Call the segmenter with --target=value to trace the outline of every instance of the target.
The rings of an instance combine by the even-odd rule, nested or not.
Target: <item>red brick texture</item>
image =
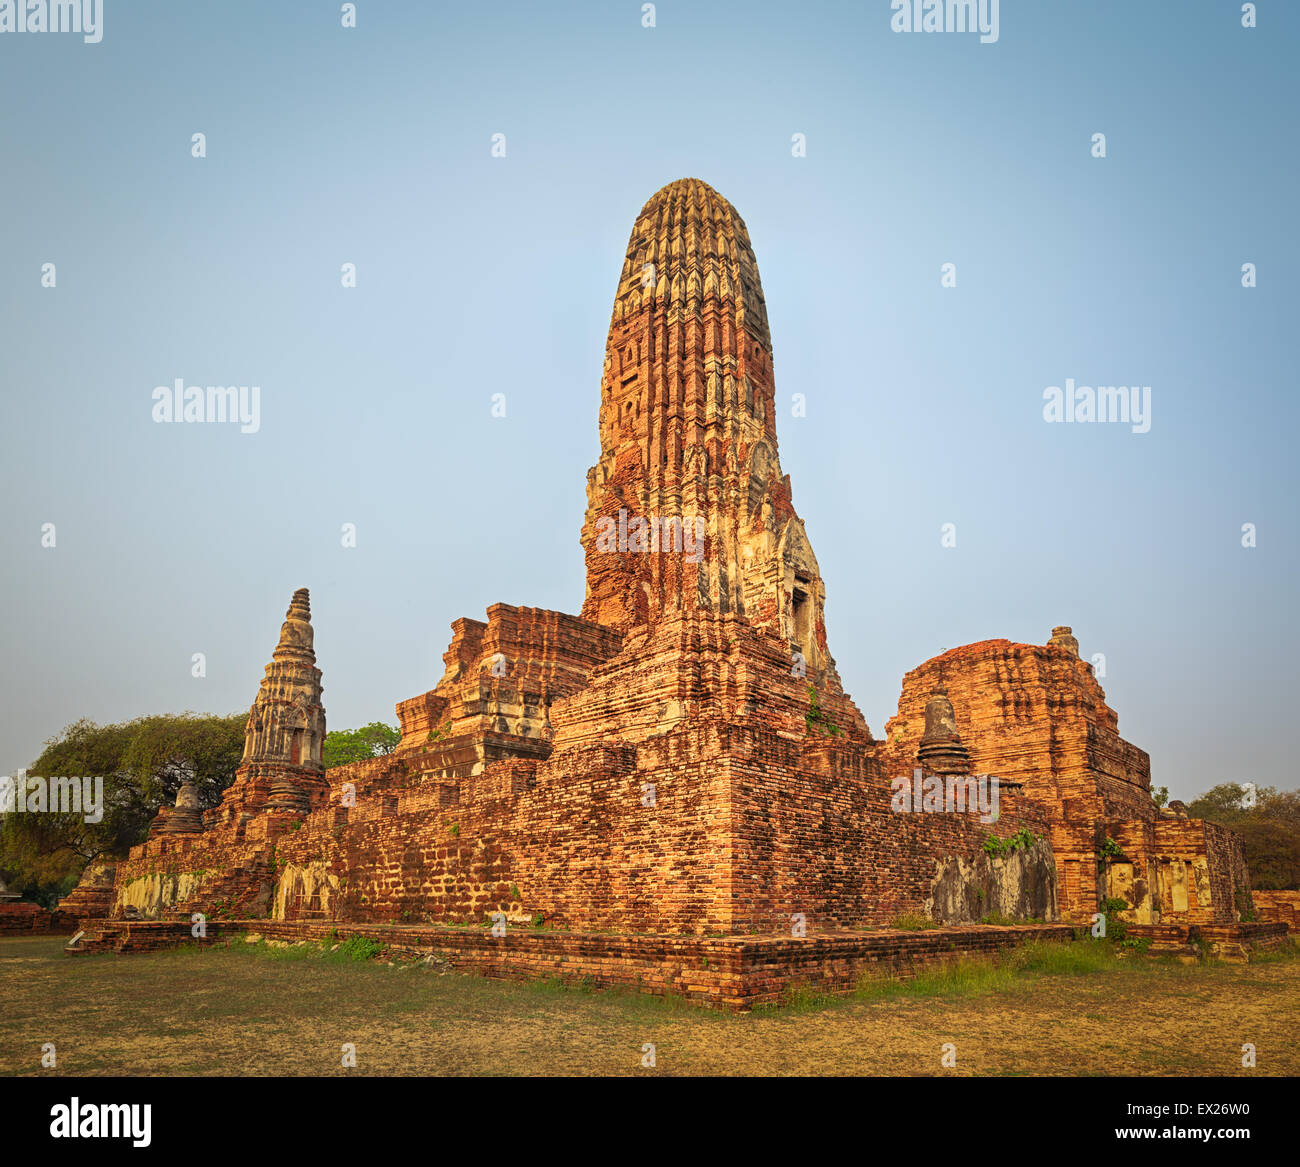
[[[1300,931],[1300,891],[1266,891],[1254,890],[1252,894],[1254,906],[1260,919],[1264,921],[1285,923],[1292,932]]]
[[[51,912],[37,904],[20,901],[0,901],[0,936],[8,936],[70,932],[74,930],[75,920],[63,911]]]
[[[999,639],[963,646],[931,659],[905,675],[898,714],[885,725],[890,773],[904,772],[919,749],[927,700],[939,686],[945,687],[974,772],[1024,784],[1024,798],[1037,804],[1047,818],[1058,874],[1059,906],[1064,918],[1085,923],[1106,896],[1124,898],[1136,888],[1133,919],[1176,916],[1191,922],[1231,922],[1239,918],[1250,889],[1240,837],[1225,828],[1164,813],[1151,801],[1149,756],[1118,736],[1118,721],[1088,663],[1071,644],[1025,645]],[[1111,860],[1102,853],[1108,836],[1123,847],[1123,860]]]
[[[636,218],[618,285],[600,389],[599,459],[589,472],[582,537],[588,579],[581,616],[496,603],[483,620],[457,619],[437,686],[397,705],[402,740],[393,755],[318,773],[324,714],[305,589],[296,594],[250,719],[240,777],[199,834],[156,833],[117,867],[113,913],[230,915],[357,926],[481,922],[487,914],[620,934],[618,962],[635,964],[639,932],[662,969],[674,945],[723,944],[718,953],[745,953],[751,934],[787,933],[800,916],[809,938],[767,948],[684,983],[737,1003],[814,972],[837,986],[875,956],[889,961],[945,941],[936,936],[832,940],[838,929],[886,924],[905,912],[971,919],[942,905],[969,904],[986,840],[1025,831],[1046,840],[1032,870],[1042,918],[1087,921],[1104,896],[1123,897],[1134,922],[1232,923],[1249,905],[1241,842],[1229,831],[1159,811],[1151,800],[1148,755],[1119,736],[1117,717],[1066,628],[1042,646],[991,640],[949,651],[909,672],[881,742],[843,689],[826,641],[824,583],[777,455],[774,361],[757,265],[744,223],[726,200],[695,179],[660,190]],[[895,813],[890,780],[911,777],[921,755],[1000,779],[1000,818],[984,824],[974,812]],[[634,516],[703,523],[703,544],[629,544],[622,524]],[[571,952],[553,933],[539,932],[499,950],[528,969]],[[952,704],[942,743],[924,742],[926,709],[941,686]],[[743,987],[716,979],[732,967]]]

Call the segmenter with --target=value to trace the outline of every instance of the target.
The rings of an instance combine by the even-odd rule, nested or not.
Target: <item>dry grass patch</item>
[[[1018,1074],[1293,1075],[1300,1071],[1294,1020],[1300,1013],[1300,962],[1293,953],[1245,965],[1117,959],[1109,945],[1034,943],[995,961],[960,961],[903,983],[865,982],[853,998],[829,1000],[813,992],[795,993],[790,1007],[729,1016],[679,1001],[541,982],[505,982],[452,972],[442,966],[353,960],[315,945],[278,949],[232,942],[231,948],[180,949],[128,957],[62,955],[63,938],[0,940],[0,1074],[324,1075],[757,1074],[1013,1075]],[[1243,1070],[1239,1047],[1248,1040],[1258,1049],[1258,1069]],[[40,1045],[56,1044],[58,1070],[40,1070]],[[957,1068],[940,1067],[940,1045],[956,1045]],[[357,1070],[340,1065],[345,1041],[357,1045]],[[645,1042],[656,1045],[656,1069],[640,1067]]]

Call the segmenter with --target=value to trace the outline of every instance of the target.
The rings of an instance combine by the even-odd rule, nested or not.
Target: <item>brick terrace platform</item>
[[[1151,940],[1151,953],[1195,954],[1202,944],[1208,945],[1213,955],[1230,960],[1247,960],[1251,952],[1279,948],[1286,942],[1288,927],[1286,923],[1273,921],[1210,925],[1183,924],[1159,925],[1128,924],[1127,935],[1132,938]]]
[[[73,933],[74,918],[63,912],[51,912],[34,903],[22,901],[0,901],[0,936],[54,933]]]
[[[1300,891],[1264,891],[1252,890],[1252,898],[1261,921],[1286,923],[1292,932],[1300,932]]]
[[[718,1008],[743,1011],[759,1004],[779,1002],[787,989],[799,985],[837,994],[851,993],[864,975],[909,978],[921,967],[964,956],[986,955],[1035,939],[1071,941],[1074,929],[1066,924],[1011,926],[969,925],[919,931],[880,930],[826,933],[800,938],[770,935],[721,937],[573,932],[512,928],[501,938],[482,928],[260,920],[218,921],[208,921],[206,945],[248,932],[283,941],[366,938],[401,951],[438,956],[454,968],[491,977],[520,979],[554,977],[570,980],[589,978],[599,986],[621,986],[656,995],[674,994]],[[67,954],[150,951],[193,941],[189,921],[86,920],[80,925],[86,934]]]

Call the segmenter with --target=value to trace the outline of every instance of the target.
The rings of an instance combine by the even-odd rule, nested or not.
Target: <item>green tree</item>
[[[85,864],[103,855],[120,857],[147,837],[149,826],[161,805],[171,803],[184,780],[193,780],[204,808],[215,806],[234,778],[242,753],[246,714],[218,716],[189,713],[141,717],[126,723],[102,726],[82,718],[48,741],[40,757],[28,768],[29,776],[104,778],[103,817],[98,823],[86,823],[84,814],[12,814],[0,816],[0,873],[14,888],[45,902],[71,889]]]
[[[1300,890],[1300,791],[1280,792],[1274,787],[1257,787],[1254,796],[1254,806],[1243,806],[1244,790],[1239,784],[1227,783],[1214,787],[1188,805],[1188,814],[1232,828],[1242,835],[1252,887],[1258,890]]]
[[[1200,796],[1188,805],[1187,810],[1190,817],[1205,819],[1229,826],[1233,826],[1251,811],[1242,805],[1245,793],[1242,786],[1236,783],[1224,783],[1216,786]],[[1265,787],[1256,790],[1257,807],[1260,802],[1277,793],[1275,788]]]
[[[400,730],[381,722],[374,722],[356,730],[336,730],[327,733],[322,748],[322,756],[325,767],[330,768],[389,754],[394,750],[400,740]]]
[[[222,717],[187,714],[142,717],[130,723],[131,735],[122,759],[152,817],[161,801],[172,802],[184,781],[191,781],[196,786],[201,804],[205,809],[218,805],[225,790],[231,783],[242,758],[247,712]]]

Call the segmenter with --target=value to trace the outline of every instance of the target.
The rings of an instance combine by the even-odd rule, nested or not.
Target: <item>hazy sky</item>
[[[1105,654],[1104,686],[1123,735],[1152,754],[1152,779],[1185,799],[1222,780],[1295,786],[1296,368],[1298,5],[1261,0],[1258,29],[1242,29],[1238,2],[1001,2],[995,44],[968,33],[893,33],[890,3],[660,3],[648,29],[639,3],[359,3],[356,29],[341,28],[339,3],[105,3],[99,44],[65,33],[0,34],[0,347],[6,429],[0,522],[0,774],[28,764],[66,723],[189,709],[226,713],[250,706],[294,588],[309,587],[330,727],[394,719],[393,705],[437,683],[452,621],[499,601],[579,611],[585,474],[595,460],[602,349],[626,241],[639,208],[664,183],[691,175],[714,185],[744,216],[758,259],[773,336],[781,459],[826,581],[828,638],[843,679],[877,736],[896,707],[902,673],[945,648],[993,637],[1043,644],[1056,624],[1072,624],[1084,655]],[[1046,423],[1042,393],[1069,378],[1081,385],[1151,386],[1151,427]],[[260,426],[154,423],[153,389],[175,382],[260,387]],[[806,395],[807,417],[788,416],[793,393]],[[941,524],[956,524],[957,547],[941,547]],[[1258,287],[1242,288],[1242,264],[1256,264]],[[956,264],[957,287],[941,288],[942,264]],[[357,287],[341,287],[342,264],[356,264]]]

